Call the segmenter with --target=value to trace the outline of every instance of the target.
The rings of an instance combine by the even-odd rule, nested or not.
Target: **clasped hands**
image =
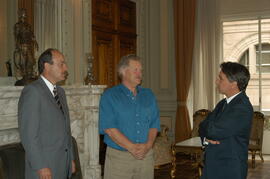
[[[152,147],[151,145],[147,144],[133,144],[129,150],[128,150],[135,158],[140,160],[144,159],[144,158],[148,152]]]

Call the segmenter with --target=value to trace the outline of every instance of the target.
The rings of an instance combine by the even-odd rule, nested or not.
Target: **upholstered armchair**
[[[165,125],[161,125],[161,131],[159,132],[154,144],[153,148],[154,152],[154,156],[155,166],[156,169],[160,167],[161,165],[168,164],[172,162],[172,158],[171,147],[172,143],[171,142],[168,138],[168,130],[169,128]]]
[[[206,109],[201,109],[197,111],[193,114],[193,128],[191,133],[191,137],[195,137],[199,136],[199,131],[198,133],[199,128],[199,124],[204,120],[211,111]]]
[[[255,168],[255,157],[256,153],[258,153],[260,157],[262,162],[264,162],[264,160],[262,154],[262,150],[264,126],[264,120],[265,122],[264,114],[260,113],[262,112],[255,111],[254,114],[253,118],[251,131],[249,143],[249,151],[251,152],[252,156],[252,168]]]

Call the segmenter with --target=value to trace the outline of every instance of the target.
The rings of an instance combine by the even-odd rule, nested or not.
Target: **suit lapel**
[[[228,110],[228,106],[227,106],[225,111],[224,109],[223,111],[224,103],[226,103],[226,98],[225,98],[221,100],[217,105],[214,110],[211,114],[210,116],[209,114],[210,120],[216,121],[214,120],[219,120],[219,119],[222,115],[226,113],[226,109],[227,111]]]
[[[57,89],[59,97],[60,102],[62,106],[63,111],[66,118],[67,112],[67,104],[63,101],[66,101],[64,99],[64,95],[62,94],[62,90],[59,90],[59,88],[57,85]]]
[[[222,111],[219,113],[225,114],[229,112],[227,111],[231,112],[229,111],[232,105],[233,106],[236,102],[237,104],[238,99],[242,98],[246,96],[245,92],[242,92],[239,94],[230,101],[229,104],[227,104],[226,108]],[[224,99],[224,102],[222,106],[224,106],[224,103],[226,103],[226,99]]]
[[[223,112],[224,112],[225,108],[224,110],[225,103],[227,103],[226,99],[225,97],[220,104],[218,108],[218,112],[219,114]],[[227,104],[227,105],[228,105],[229,104]]]
[[[222,108],[223,108],[225,101],[226,103],[226,98],[222,99],[218,104],[212,113],[211,112],[209,116],[208,116],[210,120],[219,120],[222,116],[226,115],[231,112],[231,109],[234,104],[235,106],[235,103],[239,103],[237,101],[242,98],[243,98],[247,97],[245,93],[246,92],[241,92],[241,93],[236,96],[236,97],[231,100],[229,104],[227,104],[226,110],[225,108],[222,112]]]
[[[56,102],[56,101],[48,87],[44,81],[40,78],[38,79],[40,86],[41,84],[42,93],[50,99],[50,100],[57,109],[59,109],[59,110],[62,114],[61,110]],[[63,100],[60,97],[59,96],[60,100],[61,105]],[[63,95],[58,95],[61,96]],[[65,111],[64,109],[63,111]]]
[[[64,116],[65,122],[65,128],[68,128],[69,124],[68,108],[67,105],[64,94],[63,93],[62,89],[61,89],[57,86],[56,85],[58,93],[60,102],[62,106],[63,113],[61,112]]]
[[[242,92],[239,94],[234,98],[233,97],[232,101],[228,104],[233,105],[236,103],[237,103],[238,99],[247,97],[245,93],[246,92]]]

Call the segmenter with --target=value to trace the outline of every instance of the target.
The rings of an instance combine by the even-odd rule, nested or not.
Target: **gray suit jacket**
[[[53,179],[65,179],[71,176],[71,160],[73,160],[73,152],[71,140],[71,135],[69,113],[64,90],[60,87],[57,86],[58,93],[61,104],[62,104],[63,112],[59,108],[52,94],[49,89],[41,78],[28,85],[22,91],[19,101],[18,108],[18,121],[21,140],[26,154],[25,159],[25,173],[26,179],[37,179],[38,177],[37,170],[44,168],[50,168],[52,171]]]

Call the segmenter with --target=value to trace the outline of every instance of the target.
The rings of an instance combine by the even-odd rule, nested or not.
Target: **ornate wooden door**
[[[93,49],[92,49],[94,58],[93,65],[93,70],[96,80],[95,84],[103,84],[108,85],[108,87],[115,85],[119,82],[117,76],[117,72],[116,68],[119,61],[122,56],[133,53],[134,55],[136,52],[136,4],[128,0],[92,0],[92,39]]]

